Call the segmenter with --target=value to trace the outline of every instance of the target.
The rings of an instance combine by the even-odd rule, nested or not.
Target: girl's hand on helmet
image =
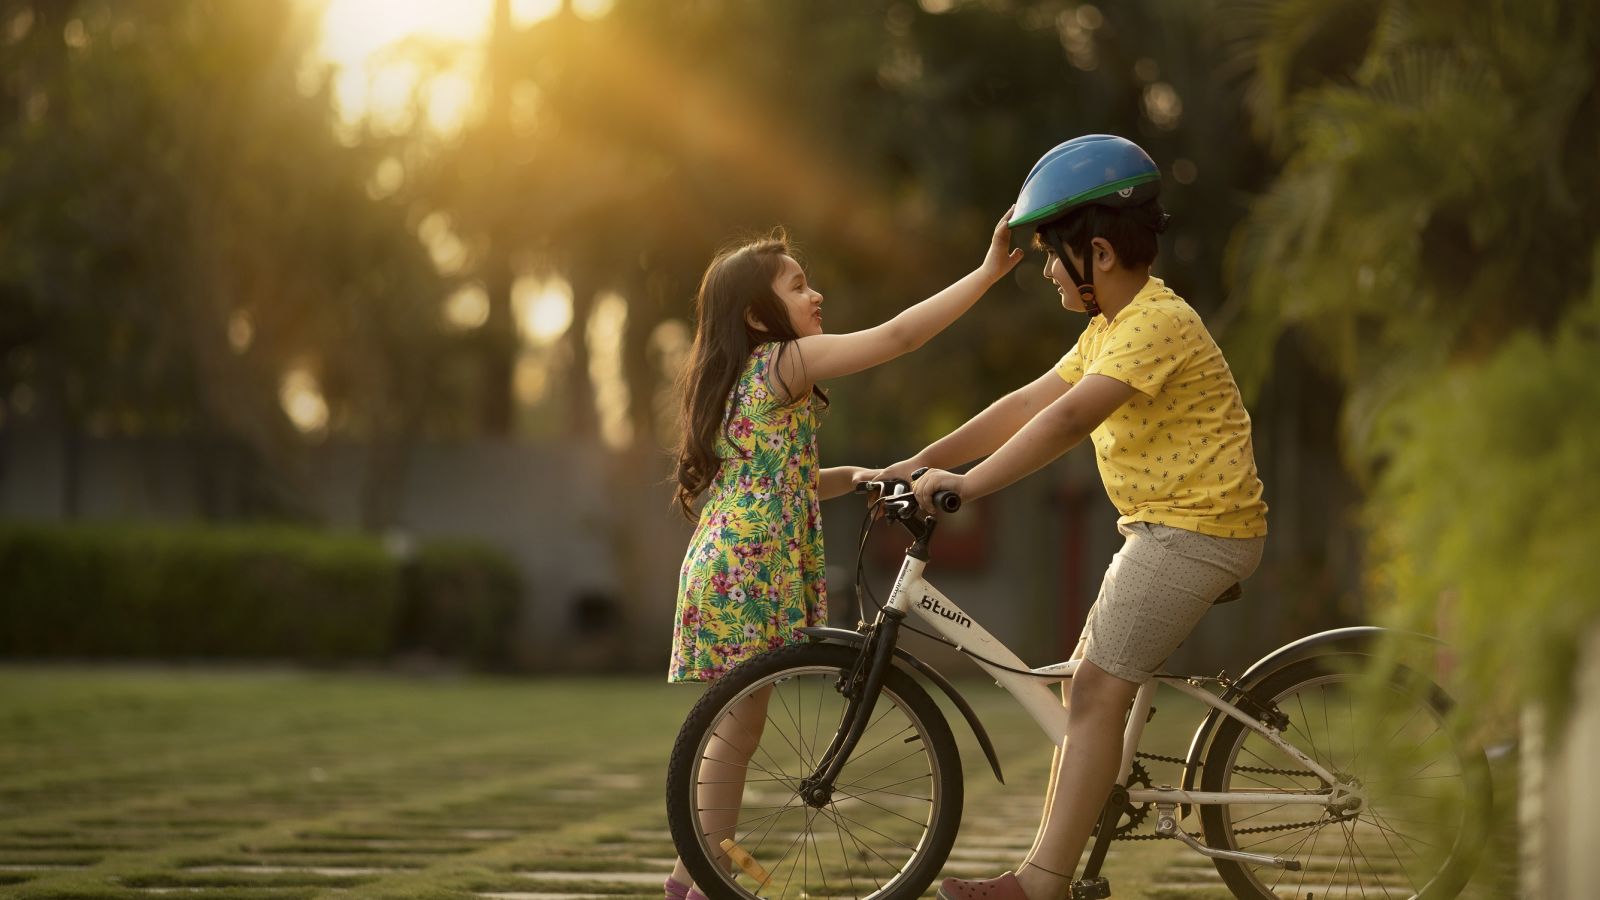
[[[1007,224],[1015,208],[1013,204],[1000,219],[994,230],[990,247],[981,268],[996,280],[1010,272],[1023,259],[1023,250],[1011,247],[1011,230]]]

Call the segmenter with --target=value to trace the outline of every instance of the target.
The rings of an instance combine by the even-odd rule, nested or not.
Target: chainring
[[[1112,840],[1126,839],[1135,829],[1140,827],[1149,815],[1151,804],[1146,802],[1138,804],[1129,803],[1112,834]],[[1132,764],[1126,787],[1130,789],[1140,787],[1148,789],[1153,786],[1148,772],[1136,758]],[[1098,835],[1100,823],[1097,822],[1090,836]]]

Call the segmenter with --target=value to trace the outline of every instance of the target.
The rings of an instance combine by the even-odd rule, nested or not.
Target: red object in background
[[[1060,659],[1065,660],[1076,648],[1089,607],[1083,588],[1085,545],[1087,537],[1085,504],[1088,498],[1088,492],[1075,487],[1064,487],[1055,493],[1054,498],[1061,517],[1060,579],[1061,591],[1061,608],[1058,618]]]
[[[985,568],[989,561],[989,545],[993,515],[990,508],[982,503],[964,507],[958,513],[941,515],[930,553],[930,565],[937,570],[975,571]],[[913,539],[903,527],[891,523],[879,525],[869,542],[869,559],[887,568],[898,568]]]

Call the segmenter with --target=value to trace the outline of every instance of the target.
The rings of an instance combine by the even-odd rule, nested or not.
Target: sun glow
[[[494,0],[328,0],[321,8],[320,40],[315,55],[335,70],[333,89],[341,118],[349,125],[365,121],[385,131],[398,132],[414,127],[418,115],[434,131],[448,135],[460,129],[471,113],[478,95],[483,49],[492,23]],[[560,0],[511,0],[509,7],[513,27],[522,28],[560,11]],[[447,53],[429,57],[439,68],[424,69],[415,59],[406,59],[405,45],[409,42],[424,43],[432,50],[445,49]],[[590,1],[579,6],[602,14],[609,4]]]

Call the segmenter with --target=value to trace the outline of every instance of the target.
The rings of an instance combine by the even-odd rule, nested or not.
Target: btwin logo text
[[[967,628],[971,628],[971,619],[958,611],[946,608],[928,595],[924,595],[920,601],[920,607]]]

